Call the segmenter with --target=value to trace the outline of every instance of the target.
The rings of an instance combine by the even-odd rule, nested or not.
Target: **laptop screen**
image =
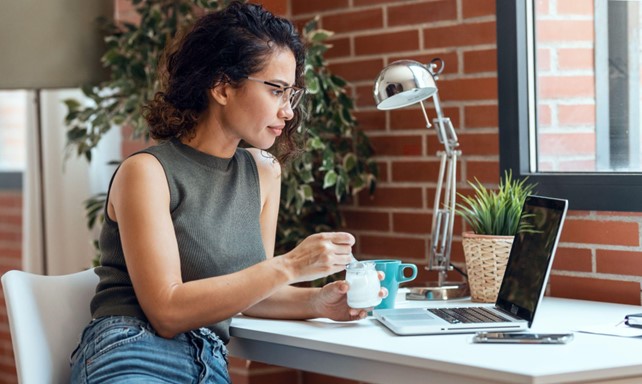
[[[566,212],[568,204],[566,200],[548,198],[536,196],[528,196],[524,204],[519,224],[525,223],[527,228],[516,235],[513,242],[509,258],[496,303],[499,307],[527,321],[531,326],[536,308],[543,294]]]

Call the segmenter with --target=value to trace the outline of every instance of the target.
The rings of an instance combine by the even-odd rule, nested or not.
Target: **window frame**
[[[0,191],[7,190],[22,190],[22,181],[23,173],[21,172],[0,171]]]
[[[642,174],[638,173],[549,173],[545,172],[531,173],[529,165],[529,121],[536,112],[529,110],[529,96],[528,50],[527,39],[529,35],[527,17],[530,0],[496,0],[497,65],[498,91],[500,171],[512,170],[514,176],[521,178],[528,177],[530,181],[537,183],[537,192],[542,195],[568,199],[570,209],[577,210],[618,211],[642,211]]]

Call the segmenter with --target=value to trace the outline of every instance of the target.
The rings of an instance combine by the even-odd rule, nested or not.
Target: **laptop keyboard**
[[[508,319],[503,318],[486,308],[482,307],[463,307],[459,308],[428,308],[428,311],[452,324],[465,323],[481,323],[504,322]]]

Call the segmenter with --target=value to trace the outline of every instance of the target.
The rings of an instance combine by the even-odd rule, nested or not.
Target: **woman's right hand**
[[[347,264],[352,261],[352,247],[355,242],[354,236],[345,232],[327,232],[312,235],[303,240],[298,246],[291,251],[281,256],[288,266],[291,273],[291,283],[297,282],[314,280],[344,270]]]

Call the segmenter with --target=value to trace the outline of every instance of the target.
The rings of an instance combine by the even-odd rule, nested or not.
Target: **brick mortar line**
[[[560,128],[560,126],[552,127],[543,127],[538,130],[539,133],[555,134],[572,133],[592,133],[595,131],[594,126],[580,124],[576,125],[561,125],[567,128]],[[559,154],[552,156],[559,156]]]
[[[412,5],[417,4],[417,0],[410,0],[404,1],[398,0],[383,4],[377,4],[355,5],[351,3],[346,7],[303,13],[291,14],[290,17],[295,21],[299,21],[299,19],[306,19],[318,16],[329,16],[342,15],[348,13],[352,13],[356,11],[367,11],[379,9],[383,11],[384,15],[388,15],[388,10],[391,6],[396,8],[406,5]],[[454,20],[440,20],[440,22],[445,22],[447,21],[460,23],[463,21],[471,20],[475,21],[479,20],[488,21],[495,21],[496,19],[495,15],[488,15],[465,18],[463,15],[463,11],[458,2],[457,9],[457,13]],[[424,1],[423,4],[432,3],[429,1]]]
[[[478,100],[448,100],[442,101],[442,108],[460,109],[464,107],[487,106],[498,106],[492,102],[496,103],[496,99],[480,99]],[[371,112],[376,111],[382,113],[387,112],[378,110],[373,99],[373,104],[363,105],[354,107],[356,112]],[[369,88],[374,86],[375,78],[371,81],[367,80],[360,80],[351,82],[351,87],[363,87],[367,86]],[[409,106],[402,109],[406,111],[415,111],[419,113],[421,111],[419,107],[411,107]],[[432,103],[428,98],[428,103]]]
[[[18,225],[5,223],[0,222],[0,232],[14,233],[18,233],[22,232],[22,225]]]
[[[437,181],[433,182],[427,181],[401,181],[385,182],[381,181],[377,186],[386,187],[390,187],[409,188],[432,188],[437,186]]]
[[[436,154],[437,151],[440,151],[444,148],[438,147],[440,148],[428,148],[428,154],[424,155],[403,156],[373,156],[374,161],[380,161],[389,163],[394,161],[395,162],[400,162],[400,160],[407,160],[415,162],[421,160],[432,160],[432,162],[439,162],[439,158]],[[481,155],[468,155],[464,152],[463,156],[459,157],[458,162],[460,164],[465,164],[471,162],[490,162],[499,160],[499,156],[493,155],[489,155],[485,156]]]
[[[409,208],[397,207],[393,208],[371,207],[350,207],[350,209],[342,208],[342,211],[355,212],[379,213],[416,213],[418,209],[414,208]],[[428,209],[425,210],[428,211]]]
[[[405,261],[403,262],[409,262],[417,264],[423,268],[420,269],[424,270],[423,266],[427,265],[427,259],[425,258],[420,259],[414,258],[404,258],[394,257],[387,254],[383,255],[373,254],[361,252],[359,255],[361,259],[366,260],[370,260],[388,258],[392,258]]]
[[[382,17],[383,29],[387,29],[390,28],[390,24],[389,15],[388,9],[390,4],[380,4],[379,7],[381,8],[382,12]],[[350,8],[353,9],[358,9],[364,7],[362,6],[354,6],[353,4],[353,0],[350,0]]]
[[[387,187],[401,187],[405,188],[409,187],[426,188],[433,188],[437,186],[437,181],[380,181],[376,186]],[[459,180],[457,183],[457,187],[465,187],[466,190],[473,190],[468,187],[468,180]],[[495,185],[495,183],[482,183],[487,186],[490,185]]]
[[[9,240],[0,240],[4,243],[10,245],[6,247],[6,249],[11,250],[16,250],[15,245],[21,246],[23,241],[22,237],[17,239]],[[17,248],[20,249],[22,248]]]
[[[6,206],[0,205],[0,214],[5,215],[19,216],[22,215],[22,211],[23,209],[22,205],[16,205]]]
[[[333,37],[339,38],[350,37],[367,37],[373,34],[379,34],[394,33],[412,31],[417,31],[422,34],[426,31],[451,27],[472,25],[477,24],[490,24],[496,21],[495,17],[494,16],[487,18],[481,18],[483,17],[460,20],[444,20],[428,21],[404,25],[373,27],[341,32],[329,31],[333,32]],[[325,29],[328,27],[324,26],[321,28]]]
[[[492,159],[484,158],[480,158],[459,160],[457,164],[461,166],[470,164],[481,163],[495,163],[500,160],[498,157]],[[418,162],[418,159],[411,159],[407,162],[408,158],[398,159],[400,160],[392,159],[388,161],[384,159],[377,158],[375,155],[374,159],[379,162],[384,162],[387,164],[408,162],[409,163],[414,163]],[[428,155],[424,157],[427,163],[439,163],[439,157],[435,156],[432,153],[428,159]],[[462,179],[457,182],[463,184],[468,186],[467,179]],[[379,183],[386,183],[386,181],[378,180]],[[458,176],[462,176],[461,172],[458,172]],[[396,183],[396,181],[392,181],[389,183]],[[483,184],[489,184],[488,182]]]
[[[416,239],[429,241],[430,233],[419,234],[415,233],[405,233],[401,234],[397,232],[386,232],[367,230],[357,230],[350,232],[356,235],[374,236],[378,236],[386,238],[392,238],[399,237]]]
[[[596,49],[592,40],[548,40],[544,41],[541,41],[536,44],[540,48],[570,48],[574,49],[579,48],[585,49],[589,48],[592,49]]]
[[[572,97],[574,98],[552,99],[543,99],[541,104],[547,105],[548,107],[555,106],[555,107],[562,106],[574,106],[578,105],[585,106],[595,106],[595,99],[590,97]]]
[[[578,249],[589,250],[593,251],[591,256],[598,256],[594,253],[597,251],[615,251],[634,252],[638,252],[642,251],[642,246],[631,246],[615,245],[611,245],[580,243],[559,243],[558,247],[570,249]]]
[[[594,21],[594,16],[592,15],[563,14],[543,14],[537,13],[535,18],[536,18],[535,25],[539,21]]]
[[[482,50],[487,50],[496,49],[496,44],[492,43],[478,43],[480,44],[437,47],[426,47],[422,45],[422,47],[414,50],[387,52],[383,53],[363,54],[357,54],[353,49],[350,57],[354,58],[371,59],[375,58],[389,60],[391,57],[403,55],[433,55],[462,52],[462,53],[471,52]],[[346,58],[348,56],[340,56],[327,59],[329,63],[333,62],[342,58]],[[354,47],[355,40],[354,38],[349,38]],[[339,36],[342,38],[351,36]]]
[[[581,154],[574,155],[570,154],[566,155],[561,159],[557,158],[553,155],[544,155],[540,154],[539,157],[540,161],[548,161],[554,164],[565,164],[566,162],[573,161],[591,160],[595,159],[595,155],[579,155]]]
[[[374,160],[378,162],[384,162],[388,164],[397,163],[411,163],[420,162],[435,163],[439,163],[439,157],[437,157],[435,153],[438,149],[436,149],[432,153],[429,148],[430,155],[422,156],[416,159],[405,157],[392,157],[390,156],[382,157],[373,156]],[[458,159],[458,164],[467,164],[472,162],[481,163],[490,163],[499,161],[499,157],[494,157],[468,156],[464,155]],[[391,183],[396,183],[396,181],[391,181]]]
[[[417,135],[426,136],[430,134],[432,136],[436,136],[436,132],[432,129],[428,129],[424,127],[419,128],[409,129],[400,129],[392,131],[379,131],[375,130],[371,131],[368,131],[368,137],[382,137],[396,136],[398,137],[403,135],[397,133],[404,133],[413,134],[408,136],[415,136]],[[390,135],[390,133],[395,133],[394,135]]]
[[[631,247],[612,245],[604,245],[594,244],[588,245],[584,243],[561,243],[557,246],[568,249],[587,249],[592,251],[592,258],[595,251],[601,250],[624,251],[634,252],[642,250],[640,247]],[[410,237],[417,238],[426,236],[430,232],[421,234],[402,232],[397,232],[392,229],[387,231],[367,230],[356,229],[351,231],[356,234],[361,234],[373,236],[383,235],[385,237],[394,237],[393,234],[401,234],[405,237]],[[394,208],[394,212],[391,209],[377,208],[383,211],[378,211],[372,208],[368,208],[374,213],[417,213],[419,209],[407,208]],[[453,236],[453,240],[461,240],[461,234],[455,233]],[[425,208],[420,211],[420,213],[429,213],[433,210],[430,208]],[[642,280],[642,276],[638,277]]]
[[[591,256],[591,272],[596,273],[597,271],[597,249],[592,249],[590,250]]]
[[[435,132],[434,135],[436,135],[436,132],[433,127],[429,128],[419,125],[415,128],[394,128],[394,127],[387,131],[376,129],[358,128],[368,133],[368,137],[372,133],[379,133],[381,136],[381,132],[392,133],[414,133],[420,130],[428,130],[428,132]],[[475,133],[475,132],[484,133],[497,133],[499,129],[497,126],[490,125],[486,126],[471,126],[459,125],[454,127],[456,132]],[[356,112],[374,112],[374,110],[368,111],[362,110]],[[417,119],[417,124],[421,123],[421,119]],[[354,118],[359,122],[359,117]],[[548,131],[554,133],[558,133],[555,131]],[[413,110],[419,113],[419,110]],[[564,131],[560,131],[562,134]]]
[[[438,83],[441,81],[464,80],[481,79],[492,79],[497,77],[497,71],[485,71],[487,72],[463,73],[464,74],[447,73],[440,75],[440,80],[439,78]],[[361,80],[357,81],[351,82],[351,84],[356,86],[368,84],[368,80]],[[340,64],[350,63],[354,62],[349,60]],[[483,99],[489,101],[491,99]],[[372,82],[374,85],[374,78]]]
[[[566,69],[562,70],[558,69],[553,71],[538,71],[538,76],[546,75],[551,76],[562,78],[576,76],[591,76],[595,75],[595,71],[591,69]]]
[[[422,56],[435,55],[436,58],[439,54],[459,53],[458,52],[464,53],[487,50],[496,49],[496,44],[479,44],[477,45],[449,47],[427,48],[413,50],[389,52],[377,54],[354,54],[350,56],[339,56],[327,59],[327,63],[330,64],[351,62],[357,59],[361,60],[384,59],[384,62],[389,62],[391,58],[394,58],[398,56]],[[450,74],[453,72],[446,72],[445,75]]]
[[[642,283],[642,276],[621,275],[604,273],[594,272],[587,272],[573,271],[552,269],[551,274],[557,276],[580,277],[595,279],[597,278],[605,280],[617,281],[638,282]]]
[[[0,249],[15,250],[21,250],[22,248],[22,241],[16,242],[17,241],[0,240]]]
[[[476,155],[468,155],[464,152],[461,158],[460,158],[464,163],[475,162],[494,162],[499,161],[499,155],[490,155],[486,156]]]
[[[569,215],[565,220],[585,220],[597,222],[598,221],[608,221],[629,222],[633,222],[637,223],[642,224],[642,217],[636,216],[631,216],[625,215],[621,216],[617,216],[617,212],[613,211],[608,212],[614,212],[614,214],[608,216],[595,214],[583,215]],[[599,211],[588,211],[594,213]],[[580,212],[586,212],[585,210]],[[614,219],[615,216],[618,219]]]
[[[393,221],[394,216],[401,214],[401,215],[410,214],[430,215],[432,212],[432,208],[419,208],[415,209],[401,208],[395,208],[395,211],[387,210],[389,211],[368,211],[363,213],[374,214],[384,214]],[[355,231],[361,231],[361,229],[355,229]],[[370,231],[377,232],[381,231],[372,230]],[[360,213],[356,211],[352,213]],[[388,231],[384,233],[389,233]],[[393,227],[391,224],[391,228]]]
[[[437,136],[435,129],[431,127],[432,128],[419,127],[421,128],[401,129],[397,129],[389,131],[368,130],[368,137],[399,137],[403,134],[413,134],[407,136],[414,136],[418,135],[425,136]],[[489,134],[498,133],[498,128],[494,127],[486,128],[474,128],[466,128],[466,133],[469,133],[471,136],[476,134],[480,135],[485,134]],[[456,131],[463,130],[463,128],[455,128]],[[395,135],[391,135],[392,132]]]
[[[462,1],[464,0],[456,0],[456,19],[459,21],[461,21],[465,19],[463,15],[463,5]]]
[[[441,103],[443,108],[471,107],[479,107],[498,106],[498,102],[497,99],[485,99],[483,100],[476,100],[472,101],[468,100],[456,101],[442,101]],[[371,111],[380,111],[376,108],[373,104],[372,106],[362,106],[355,109],[356,112]],[[359,85],[367,85],[371,82],[361,81],[355,82],[351,82],[352,85],[357,85],[357,83],[362,83]],[[407,107],[402,110],[414,111],[412,110],[420,111],[420,107],[412,108]],[[386,111],[381,111],[379,112],[384,113]],[[575,105],[570,103],[569,105]]]

